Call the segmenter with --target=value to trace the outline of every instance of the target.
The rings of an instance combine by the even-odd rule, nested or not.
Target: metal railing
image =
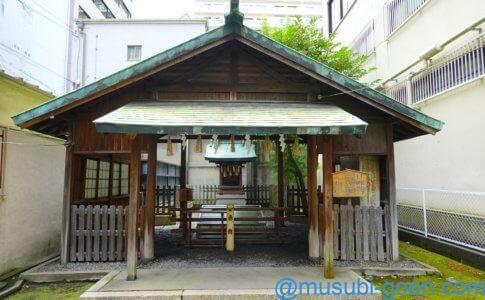
[[[429,0],[390,0],[385,6],[385,12],[387,23],[387,35],[389,35],[393,32],[399,27],[406,22],[409,17],[415,12],[424,4]]]
[[[398,219],[399,227],[423,234],[426,237],[434,237],[479,251],[485,252],[485,192],[475,192],[429,189],[403,188],[397,188]]]
[[[375,50],[374,33],[374,21],[372,20],[358,35],[350,45],[351,48],[355,50],[358,54],[362,55],[366,55],[374,51]]]
[[[460,85],[485,75],[485,34],[482,33],[470,41],[451,51],[446,55],[434,61],[426,68],[414,74],[409,78],[400,82],[386,90],[386,94],[397,101],[407,105],[414,104],[446,91]]]

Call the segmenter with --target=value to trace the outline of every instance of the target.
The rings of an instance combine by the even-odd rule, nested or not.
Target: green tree
[[[316,25],[317,20],[315,17],[306,23],[300,17],[296,17],[284,26],[280,27],[271,27],[266,20],[263,20],[261,32],[268,37],[297,51],[319,62],[356,80],[360,80],[365,75],[374,70],[374,68],[366,68],[364,64],[368,56],[358,54],[351,48],[335,41],[336,35],[332,34],[326,36]]]
[[[284,26],[280,27],[271,27],[265,19],[262,23],[262,28],[261,32],[268,37],[297,51],[340,72],[353,79],[359,80],[365,75],[374,70],[374,68],[366,68],[365,63],[367,56],[358,54],[351,48],[335,41],[336,36],[334,33],[327,36],[316,26],[317,19],[315,18],[306,23],[300,17],[296,17]],[[301,145],[301,151],[302,155],[298,157],[294,157],[291,150],[292,146],[288,145],[287,149],[284,156],[285,170],[285,177],[287,184],[294,184],[300,187],[304,187],[306,174],[306,146]],[[277,168],[277,163],[276,156],[273,152],[270,157],[270,161],[269,165],[275,175]],[[295,137],[287,137],[292,141]]]

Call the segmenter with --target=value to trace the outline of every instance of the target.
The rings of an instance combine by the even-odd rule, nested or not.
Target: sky
[[[134,18],[174,18],[176,19],[181,17],[185,14],[189,14],[192,12],[192,8],[194,4],[194,0],[133,0]]]

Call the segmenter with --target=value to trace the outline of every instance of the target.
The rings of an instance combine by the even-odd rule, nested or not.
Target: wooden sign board
[[[366,173],[354,170],[346,169],[346,170],[333,173],[333,197],[364,197],[368,196],[369,188],[369,177]]]

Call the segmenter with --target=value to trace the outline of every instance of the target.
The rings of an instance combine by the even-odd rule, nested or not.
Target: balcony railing
[[[362,55],[366,55],[370,53],[375,50],[374,35],[374,23],[372,20],[359,34],[354,40],[351,44],[350,47],[355,50],[358,54]]]
[[[392,98],[404,104],[414,104],[446,91],[460,85],[482,76],[485,74],[485,34],[481,34],[474,39],[435,61],[426,68],[412,75],[408,80],[402,81],[391,87],[386,90],[386,94]]]
[[[387,35],[389,35],[393,32],[399,27],[406,22],[408,18],[424,4],[427,0],[390,0],[385,6],[385,11],[387,22]]]

